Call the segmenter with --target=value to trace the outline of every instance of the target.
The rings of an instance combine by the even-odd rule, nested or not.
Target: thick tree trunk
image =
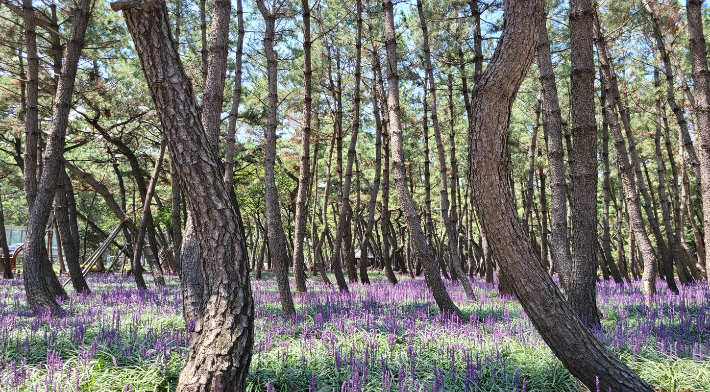
[[[70,180],[63,167],[59,175],[59,184],[55,194],[55,216],[59,239],[59,248],[63,250],[62,255],[65,259],[69,272],[74,290],[78,293],[89,293],[90,289],[84,277],[80,263],[79,256],[80,247],[74,195],[74,191]]]
[[[428,30],[421,0],[417,0],[417,8],[423,35],[423,45],[425,65],[431,102],[430,103],[432,113],[431,117],[434,130],[440,174],[440,207],[441,213],[446,229],[448,241],[449,251],[451,258],[451,272],[460,282],[466,294],[468,299],[473,300],[475,296],[467,276],[463,270],[459,253],[458,232],[455,221],[451,219],[452,210],[449,205],[446,155],[445,149],[443,144],[440,125],[438,120],[436,90],[436,84],[435,82],[428,38]],[[452,197],[455,197],[455,193],[452,193]]]
[[[274,270],[279,290],[281,304],[284,315],[295,315],[295,310],[288,280],[288,265],[287,242],[282,223],[278,193],[275,180],[276,144],[276,132],[278,124],[277,113],[278,99],[277,95],[278,81],[276,54],[274,50],[275,28],[276,16],[265,7],[263,0],[258,0],[257,4],[266,24],[266,30],[263,42],[268,66],[268,123],[264,131],[266,140],[264,174],[266,221],[269,233],[268,240],[274,266]]]
[[[135,1],[111,3],[114,10],[122,10],[134,42],[154,101],[163,126],[163,134],[169,145],[171,157],[179,167],[179,181],[183,185],[193,216],[199,246],[203,277],[205,282],[202,308],[206,310],[195,325],[195,337],[190,346],[187,362],[178,382],[177,391],[227,391],[244,390],[253,344],[253,328],[254,306],[248,272],[248,261],[243,227],[222,180],[223,175],[201,123],[191,85],[182,67],[175,44],[171,37],[166,4],[162,1],[141,2]]]
[[[543,1],[505,1],[506,23],[496,51],[473,94],[474,131],[469,137],[472,188],[476,205],[496,256],[524,309],[543,338],[566,367],[590,389],[622,391],[653,391],[650,387],[617,358],[582,324],[545,271],[529,243],[518,240],[525,236],[516,212],[508,181],[509,156],[507,146],[509,115],[515,95],[533,58],[536,39],[542,19]]]
[[[568,239],[566,185],[565,175],[562,121],[554,72],[551,57],[550,47],[546,25],[545,17],[539,31],[538,54],[537,59],[543,96],[543,128],[547,151],[551,194],[551,250],[554,266],[558,273],[563,286],[567,287],[571,266],[571,257]]]
[[[594,95],[594,58],[592,33],[594,8],[591,0],[570,0],[569,20],[570,26],[571,70],[570,97],[572,125],[571,130],[573,141],[570,151],[571,202],[572,212],[572,266],[568,287],[569,303],[583,322],[590,326],[599,324],[599,316],[597,308],[595,288],[597,264],[597,161],[596,157],[597,135]]]
[[[88,0],[79,0],[72,12],[73,22],[67,45],[58,86],[54,101],[52,119],[47,140],[43,171],[36,189],[36,197],[30,208],[27,236],[25,242],[25,255],[23,275],[28,302],[30,306],[40,308],[49,308],[55,311],[60,310],[55,297],[67,295],[52,268],[43,244],[44,230],[50,214],[61,169],[65,143],[66,130],[72,105],[72,98],[78,62],[84,42],[84,38],[90,14],[90,4]],[[31,175],[26,167],[25,176]]]
[[[393,172],[397,193],[406,219],[407,227],[417,255],[423,264],[426,281],[441,311],[447,313],[452,313],[463,319],[463,314],[451,299],[444,285],[435,263],[435,257],[422,230],[418,215],[416,211],[412,197],[407,186],[403,147],[402,130],[400,121],[399,76],[397,72],[397,60],[393,5],[392,0],[383,0],[385,23],[385,36],[388,64],[388,114]]]
[[[302,0],[303,27],[304,41],[303,45],[304,49],[304,117],[302,127],[301,145],[297,200],[296,203],[294,237],[293,260],[295,284],[295,289],[298,294],[306,292],[306,283],[304,254],[305,250],[304,243],[306,231],[306,223],[308,212],[308,206],[310,178],[310,142],[312,110],[312,82],[311,49],[310,6],[308,0]]]
[[[699,144],[699,154],[700,172],[703,179],[710,178],[710,73],[708,69],[706,40],[703,31],[702,0],[687,0],[688,26],[692,68],[695,91],[695,110],[697,119],[696,124],[697,129],[696,133]],[[701,191],[703,202],[703,227],[705,231],[705,247],[706,253],[710,247],[710,201],[710,180],[706,180],[701,183]],[[708,285],[710,282],[710,254],[706,254],[706,270]]]

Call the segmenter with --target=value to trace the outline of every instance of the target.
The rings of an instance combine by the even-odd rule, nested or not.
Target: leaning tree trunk
[[[567,287],[571,264],[571,257],[568,242],[566,184],[565,175],[562,122],[556,83],[551,57],[549,41],[545,17],[539,31],[538,54],[537,59],[543,98],[543,130],[546,143],[549,169],[548,169],[551,192],[551,251],[554,267],[558,272],[562,285]]]
[[[703,32],[702,13],[702,0],[688,0],[687,4],[688,22],[688,27],[692,67],[695,90],[695,103],[697,135],[699,144],[700,177],[706,179],[710,178],[710,73],[707,62],[707,49],[705,37]],[[703,227],[705,231],[705,247],[706,253],[710,247],[710,201],[710,180],[701,183],[701,191],[703,202]],[[710,253],[707,253],[705,259],[707,276],[710,277]],[[710,278],[707,278],[708,284],[710,284]]]
[[[572,266],[568,284],[569,302],[580,318],[589,326],[597,325],[600,321],[596,303],[597,235],[597,130],[595,112],[594,63],[593,40],[592,33],[594,8],[591,0],[570,0],[569,21],[570,26],[571,72],[570,96],[573,141],[570,151],[571,202],[572,212]]]
[[[460,282],[465,292],[468,299],[474,300],[475,296],[473,290],[466,274],[465,274],[461,265],[461,260],[459,252],[458,233],[456,222],[451,219],[451,213],[456,211],[451,211],[449,205],[447,173],[447,166],[444,147],[441,134],[441,129],[438,119],[436,89],[428,37],[428,30],[425,19],[421,0],[417,0],[417,8],[423,35],[423,42],[424,58],[428,83],[430,100],[432,125],[433,125],[439,163],[440,177],[440,208],[442,217],[446,228],[450,255],[451,257],[452,273]],[[452,194],[453,198],[457,195]]]
[[[333,245],[332,264],[336,266],[340,264],[341,254],[341,248],[349,249],[349,246],[341,246],[344,241],[346,230],[350,230],[347,217],[348,211],[350,207],[350,194],[352,179],[353,165],[355,160],[356,148],[360,126],[360,93],[361,65],[362,9],[361,0],[357,0],[357,26],[356,39],[355,68],[355,88],[353,102],[353,121],[350,142],[348,149],[346,166],[341,191],[341,199],[338,216],[339,216],[336,232],[336,236]],[[354,269],[354,263],[346,262],[349,278],[352,282],[357,280],[357,274]],[[348,287],[344,280],[336,273],[339,289],[342,291],[348,291]],[[349,255],[345,254],[343,258],[350,260]]]
[[[152,200],[155,190],[167,143],[163,140],[160,147],[159,153],[149,185],[146,195],[142,211],[141,220],[138,233],[136,240],[133,259],[133,273],[139,289],[146,289],[144,281],[142,277],[142,269],[140,263],[143,253],[143,248],[149,216],[149,212]],[[149,264],[156,286],[165,286],[165,281],[161,270],[157,262],[149,260]]]
[[[469,135],[471,180],[474,199],[494,254],[527,314],[545,341],[570,372],[592,390],[643,391],[652,392],[651,388],[608,350],[581,322],[544,269],[536,253],[527,241],[519,241],[525,234],[517,215],[508,179],[510,158],[507,148],[509,116],[516,93],[531,63],[542,17],[543,1],[510,1],[505,1],[505,26],[497,48],[479,83],[475,88],[472,104],[473,132]]]
[[[162,0],[145,2],[141,0],[111,3],[115,11],[122,10],[134,43],[163,127],[162,132],[169,145],[170,158],[177,163],[179,178],[190,206],[199,247],[204,285],[203,313],[195,325],[195,337],[191,342],[186,365],[179,378],[177,391],[236,391],[245,389],[253,342],[253,328],[254,306],[248,271],[248,260],[243,226],[222,179],[223,175],[200,120],[193,90],[182,66],[176,46],[171,36],[166,4]]]
[[[25,247],[25,256],[23,276],[29,306],[40,308],[48,308],[58,312],[59,306],[54,298],[58,296],[67,296],[51,266],[50,261],[43,245],[44,232],[51,210],[55,192],[62,167],[62,158],[64,151],[66,131],[72,104],[72,98],[78,62],[84,42],[84,38],[90,14],[90,0],[78,0],[77,5],[73,10],[73,22],[63,61],[61,73],[54,101],[52,120],[46,144],[43,170],[37,188],[36,199],[31,205]]]
[[[298,187],[298,191],[296,203],[294,236],[293,261],[296,293],[306,293],[306,283],[304,253],[304,242],[306,231],[306,223],[308,212],[308,206],[310,178],[310,143],[312,108],[312,82],[311,49],[310,8],[308,0],[302,0],[303,27],[304,41],[304,113],[301,150],[299,159],[300,161]]]
[[[277,91],[277,63],[276,54],[274,50],[275,26],[276,16],[265,7],[263,0],[257,0],[257,4],[266,24],[266,31],[263,42],[268,65],[268,123],[264,131],[266,140],[264,174],[266,222],[269,233],[268,240],[274,266],[274,271],[279,290],[282,309],[284,315],[295,315],[295,310],[288,280],[288,266],[287,243],[282,223],[278,193],[275,180],[276,145],[277,115],[277,106],[278,102]]]
[[[388,114],[392,160],[393,175],[398,196],[406,219],[407,227],[417,255],[420,259],[424,266],[425,278],[437,304],[442,312],[452,313],[463,319],[463,314],[451,299],[444,285],[438,270],[434,254],[426,240],[426,236],[422,230],[412,197],[407,186],[403,148],[402,130],[400,120],[399,83],[399,76],[397,72],[397,63],[395,29],[393,11],[394,7],[391,0],[384,0],[383,4],[385,21],[385,37],[388,65]]]
[[[684,106],[677,103],[675,95],[675,78],[673,73],[669,50],[666,46],[662,31],[662,25],[657,14],[654,4],[647,0],[642,0],[643,4],[651,19],[655,41],[663,64],[663,69],[666,80],[666,99],[670,108],[673,112],[680,130],[681,142],[689,157],[691,166],[698,182],[702,188],[702,175],[698,156],[694,147],[690,134]],[[693,8],[693,1],[688,1],[689,11],[689,33],[695,30],[691,26],[691,11]],[[691,62],[694,67],[697,65],[692,61],[694,57],[691,53]],[[690,42],[693,46],[693,38],[691,37]],[[702,23],[700,29],[702,33]]]
[[[639,197],[636,187],[634,169],[631,163],[619,122],[612,87],[612,71],[607,54],[607,49],[599,28],[595,26],[595,38],[600,66],[600,70],[604,100],[603,105],[603,115],[611,131],[619,170],[623,183],[625,199],[629,214],[630,229],[638,242],[644,269],[642,280],[642,292],[647,298],[656,295],[656,279],[658,262],[644,224]]]
[[[78,293],[90,293],[89,287],[82,272],[79,257],[80,243],[79,245],[78,227],[76,219],[74,192],[71,182],[63,167],[60,172],[59,184],[55,196],[55,216],[59,239],[59,248],[63,250],[62,256],[65,257],[70,276],[74,290]],[[70,219],[70,208],[74,213],[74,219]]]

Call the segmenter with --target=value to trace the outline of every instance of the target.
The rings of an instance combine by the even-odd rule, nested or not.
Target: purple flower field
[[[446,282],[454,300],[473,318],[465,322],[440,316],[423,279],[403,279],[394,287],[378,276],[371,285],[351,285],[351,294],[342,294],[318,281],[309,281],[308,294],[296,299],[298,315],[287,319],[281,316],[276,283],[270,278],[253,282],[257,313],[254,353],[248,383],[250,391],[582,391],[584,387],[570,376],[540,338],[514,298],[502,298],[494,287],[475,278],[476,302],[467,302],[463,291],[457,283]],[[168,287],[139,292],[130,277],[119,275],[95,275],[88,280],[95,294],[74,296],[62,304],[68,314],[63,317],[33,316],[26,306],[21,279],[0,281],[0,391],[173,391],[186,354],[188,336],[182,317],[181,297],[176,277],[168,278]],[[598,284],[598,297],[605,330],[595,332],[632,368],[661,391],[710,391],[710,319],[707,284],[683,287],[678,297],[666,291],[663,282],[658,281],[659,295],[652,303],[646,304],[637,284],[622,287],[608,281]]]

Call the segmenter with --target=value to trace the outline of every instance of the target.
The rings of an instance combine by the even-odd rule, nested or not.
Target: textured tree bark
[[[421,0],[417,0],[417,6],[420,23],[423,35],[423,41],[424,59],[431,102],[430,103],[432,113],[431,117],[437,149],[437,154],[439,162],[440,178],[440,207],[442,218],[446,228],[449,250],[451,258],[452,273],[460,282],[466,294],[468,299],[473,300],[475,296],[467,276],[464,272],[461,263],[458,240],[458,232],[455,221],[451,219],[451,213],[456,211],[450,208],[448,194],[446,152],[443,144],[440,125],[438,120],[436,90],[436,86],[431,59],[431,53],[428,38],[428,30]],[[452,197],[455,197],[455,193],[452,193]]]
[[[191,342],[186,365],[180,376],[177,391],[244,391],[253,343],[253,326],[254,306],[248,272],[248,262],[243,227],[222,180],[223,175],[201,123],[191,85],[184,71],[174,42],[171,35],[166,4],[162,0],[145,1],[112,2],[114,11],[122,10],[139,56],[144,73],[163,126],[163,134],[168,143],[171,159],[175,161],[179,169],[179,181],[183,186],[193,217],[199,247],[204,285],[203,313],[195,325],[195,337]]]
[[[615,264],[611,249],[610,224],[609,214],[611,197],[610,172],[609,154],[608,141],[609,143],[608,131],[609,125],[605,117],[603,117],[602,128],[602,145],[601,149],[603,172],[603,196],[602,219],[602,235],[600,240],[605,261],[608,265],[612,273],[614,279],[617,284],[623,284],[623,280],[619,271]],[[603,105],[606,98],[606,93],[602,89],[601,100]]]
[[[564,287],[567,287],[571,266],[571,256],[569,246],[567,220],[567,188],[565,175],[562,121],[556,83],[551,58],[550,47],[545,17],[539,31],[539,39],[537,48],[538,54],[537,59],[540,76],[540,82],[543,95],[543,130],[546,143],[551,194],[551,250],[554,266]]]
[[[86,0],[79,0],[72,12],[73,20],[54,101],[52,119],[46,144],[43,170],[36,189],[35,201],[30,206],[27,236],[25,242],[25,255],[23,275],[28,302],[31,307],[46,308],[56,311],[60,309],[55,299],[67,295],[52,268],[43,244],[44,230],[50,214],[58,181],[62,167],[62,158],[64,150],[66,130],[72,103],[73,91],[78,62],[84,42],[84,37],[90,14],[90,2]],[[32,171],[26,169],[25,176],[31,175]]]
[[[288,267],[287,242],[284,231],[281,217],[279,199],[275,181],[276,143],[276,133],[278,122],[277,106],[278,102],[277,91],[277,61],[274,49],[275,26],[276,16],[264,6],[263,0],[258,0],[257,4],[266,24],[266,32],[263,40],[268,69],[268,123],[264,131],[266,140],[265,155],[265,169],[264,180],[265,184],[266,222],[269,233],[268,239],[270,252],[274,263],[274,271],[278,286],[282,308],[284,315],[293,315],[295,312],[288,279]]]
[[[90,289],[85,279],[80,265],[79,254],[80,248],[73,187],[68,176],[63,167],[59,174],[59,183],[55,195],[55,216],[59,237],[59,248],[63,250],[62,255],[65,258],[74,290],[78,293],[89,293]],[[72,220],[70,212],[73,212],[74,217]]]
[[[219,156],[219,142],[222,107],[226,74],[229,40],[229,31],[231,4],[230,0],[214,0],[212,14],[210,21],[210,34],[208,46],[208,63],[203,95],[202,121],[212,149],[215,156]]]
[[[495,255],[524,309],[543,338],[566,367],[590,389],[622,391],[652,391],[651,387],[642,380],[600,343],[575,315],[575,311],[570,307],[542,266],[538,256],[527,241],[519,241],[525,234],[518,218],[508,180],[509,156],[507,146],[509,115],[515,95],[531,63],[542,17],[543,1],[506,1],[504,7],[506,23],[496,51],[473,94],[474,132],[469,135],[471,177],[474,199]]]
[[[710,178],[710,73],[708,69],[706,40],[703,32],[702,11],[702,0],[687,0],[688,26],[692,68],[695,91],[695,110],[697,119],[696,124],[697,129],[696,133],[699,144],[699,152],[700,174],[703,179]],[[710,247],[710,224],[710,181],[703,181],[700,185],[703,202],[703,227],[706,233],[704,242],[706,253]],[[706,254],[706,273],[710,276],[710,254]],[[708,280],[708,284],[710,284],[710,277]]]
[[[306,231],[306,219],[308,214],[310,175],[310,142],[312,110],[312,82],[311,49],[310,6],[308,0],[302,0],[303,27],[304,41],[304,106],[301,150],[299,159],[300,163],[299,170],[298,190],[295,215],[293,261],[296,294],[306,292],[306,283],[304,253],[305,249],[304,242]]]
[[[24,185],[28,208],[31,212],[37,192],[38,181],[40,174],[37,164],[38,160],[40,137],[38,117],[38,83],[39,61],[37,50],[37,44],[34,11],[32,0],[22,0],[25,35],[25,51],[27,59],[27,78],[25,83],[26,91],[26,103],[23,111],[25,124],[25,151],[23,163]]]
[[[394,6],[391,0],[383,0],[385,23],[385,37],[388,65],[387,71],[388,91],[387,107],[389,125],[393,172],[397,192],[406,220],[407,226],[414,248],[424,267],[425,278],[438,306],[442,312],[455,314],[461,319],[464,315],[451,299],[444,285],[435,263],[435,257],[422,230],[412,197],[407,187],[400,117],[399,88],[399,77],[397,71],[396,41],[393,10]]]
[[[583,322],[590,326],[599,324],[599,316],[597,308],[595,291],[597,263],[597,216],[596,212],[597,198],[597,162],[596,158],[597,134],[594,95],[594,58],[592,33],[594,8],[591,0],[570,0],[569,20],[570,26],[571,70],[570,98],[572,123],[571,130],[573,141],[570,151],[570,162],[572,222],[572,263],[568,287],[568,299],[572,307]]]
[[[13,279],[13,273],[11,268],[10,261],[11,256],[9,250],[7,239],[5,232],[4,213],[2,203],[2,196],[0,193],[0,253],[2,264],[3,279]]]

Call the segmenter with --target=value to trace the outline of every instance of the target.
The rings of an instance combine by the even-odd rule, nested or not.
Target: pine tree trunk
[[[653,391],[650,387],[609,351],[580,321],[548,275],[528,242],[518,240],[525,235],[516,212],[508,180],[509,153],[507,147],[509,116],[515,95],[531,63],[543,13],[543,1],[505,1],[505,26],[496,51],[474,92],[472,107],[474,132],[469,135],[471,179],[475,202],[495,255],[523,308],[554,353],[574,376],[591,389],[622,391]]]
[[[134,262],[134,275],[136,278],[136,282],[139,288],[145,289],[145,283],[141,275],[141,271],[139,267],[141,259],[143,255],[143,248],[149,215],[148,213],[151,207],[151,203],[157,182],[160,169],[164,156],[166,145],[165,140],[162,140],[159,153],[146,195],[142,211],[141,220],[135,245],[133,258]],[[147,258],[154,280],[155,286],[165,286],[165,281],[159,264],[154,260]]]
[[[432,112],[431,117],[437,149],[437,154],[439,162],[440,178],[440,207],[441,213],[446,229],[446,235],[448,239],[448,245],[451,258],[451,272],[460,282],[466,294],[468,299],[473,300],[475,296],[467,276],[464,272],[461,266],[461,261],[459,252],[458,233],[455,221],[451,219],[451,215],[452,210],[449,205],[446,155],[445,149],[443,144],[440,125],[438,120],[436,90],[436,86],[431,59],[428,37],[428,31],[424,14],[421,0],[417,0],[417,8],[423,35],[423,45],[425,66],[428,79],[429,94],[431,101],[430,105]],[[455,197],[455,193],[452,193],[452,197]]]
[[[304,115],[302,129],[298,187],[295,216],[293,259],[296,294],[306,293],[306,282],[304,256],[304,242],[306,230],[306,220],[308,213],[309,186],[310,182],[310,143],[312,108],[312,76],[311,59],[310,8],[308,0],[302,0],[303,27],[304,41]]]
[[[583,322],[591,327],[600,323],[596,302],[595,288],[597,264],[597,162],[596,158],[597,134],[594,95],[594,58],[592,33],[594,8],[591,0],[570,0],[569,20],[570,28],[571,70],[570,98],[572,123],[571,132],[573,139],[569,155],[570,162],[572,222],[572,267],[568,286],[569,303]]]
[[[135,1],[111,3],[114,10],[122,10],[141,62],[159,116],[163,125],[162,131],[168,143],[171,156],[179,168],[179,180],[183,187],[192,212],[199,246],[204,284],[203,314],[195,326],[195,337],[191,342],[186,365],[179,378],[177,391],[225,391],[244,390],[253,344],[253,328],[254,306],[248,272],[248,261],[243,227],[222,180],[223,175],[199,118],[195,98],[189,81],[182,67],[176,47],[171,35],[166,4],[162,1],[145,2]]]
[[[700,163],[697,155],[689,132],[688,125],[685,115],[685,109],[677,103],[675,95],[675,81],[670,58],[661,29],[661,24],[653,4],[648,0],[643,0],[643,5],[651,18],[655,42],[660,53],[663,64],[663,68],[666,80],[666,99],[670,108],[673,112],[680,130],[682,144],[690,159],[690,164],[698,182],[702,186],[702,174],[700,168]],[[689,32],[691,30],[689,21]]]
[[[74,290],[78,293],[90,293],[89,287],[83,275],[79,258],[79,242],[78,227],[76,219],[76,206],[74,198],[74,191],[69,178],[63,167],[59,175],[59,184],[55,194],[55,216],[57,229],[59,237],[59,248],[63,250],[62,256],[65,257]],[[73,212],[73,220],[70,216],[70,211]]]
[[[25,242],[25,255],[23,275],[28,302],[30,306],[38,308],[47,308],[58,312],[59,306],[54,298],[67,295],[52,268],[43,241],[46,224],[50,215],[55,192],[62,167],[62,158],[64,151],[66,130],[72,105],[72,98],[78,62],[84,42],[84,38],[90,14],[90,4],[88,0],[79,0],[72,12],[73,21],[63,61],[61,73],[54,101],[52,119],[46,143],[44,165],[41,176],[36,188],[36,196],[34,202],[30,204],[30,210],[27,235]],[[25,176],[31,175],[32,171],[26,169]],[[30,8],[30,16],[34,17]]]
[[[540,29],[537,49],[538,53],[537,59],[540,76],[540,82],[543,95],[543,130],[547,150],[551,195],[551,252],[554,266],[558,273],[563,286],[567,287],[571,265],[571,258],[568,239],[566,185],[565,175],[562,121],[554,72],[551,58],[550,47],[545,18]]]
[[[710,74],[707,61],[707,46],[703,31],[702,0],[687,0],[688,26],[692,68],[695,91],[695,110],[697,119],[696,124],[697,129],[696,133],[699,144],[699,152],[700,174],[703,179],[710,179]],[[706,253],[710,248],[710,200],[710,180],[704,180],[700,185],[703,202],[703,227],[705,231],[705,247]],[[710,254],[706,254],[706,271],[708,284],[710,284]]]
[[[463,314],[451,299],[444,285],[435,263],[435,257],[427,242],[420,223],[411,194],[407,186],[403,148],[402,131],[400,120],[399,81],[399,76],[397,72],[397,60],[393,5],[392,0],[383,0],[385,23],[385,37],[388,65],[388,98],[387,103],[393,172],[397,193],[405,216],[408,229],[417,255],[424,265],[425,278],[439,308],[442,312],[454,314],[463,319]]]
[[[612,70],[607,55],[607,49],[598,25],[595,25],[595,37],[598,55],[600,62],[600,71],[604,98],[603,107],[603,115],[613,137],[619,170],[623,184],[626,204],[629,212],[630,230],[634,232],[634,237],[639,243],[644,271],[642,279],[642,292],[647,297],[653,297],[656,293],[657,260],[650,240],[646,232],[641,210],[641,205],[636,187],[634,172],[622,133],[617,114],[612,87]]]
[[[353,121],[345,171],[341,189],[341,202],[339,203],[338,222],[331,260],[336,269],[336,277],[340,291],[348,291],[347,283],[341,280],[337,272],[341,257],[346,260],[346,265],[348,273],[348,277],[351,282],[357,281],[357,275],[353,260],[350,256],[350,251],[347,238],[350,236],[350,225],[348,225],[348,220],[350,205],[350,193],[351,189],[353,165],[355,160],[356,147],[360,125],[360,89],[361,67],[362,7],[361,0],[357,0],[357,23],[355,63],[355,88],[353,102]]]
[[[10,255],[9,250],[5,229],[4,211],[2,204],[2,196],[0,193],[0,247],[1,265],[4,279],[13,279],[13,274],[12,269],[10,263],[10,259],[12,255]]]
[[[288,278],[288,267],[287,242],[284,231],[281,216],[279,198],[275,180],[276,144],[276,133],[278,124],[277,111],[278,99],[277,95],[278,81],[276,54],[274,50],[275,28],[276,16],[265,7],[263,0],[258,0],[257,4],[266,24],[266,32],[263,40],[268,69],[268,123],[264,131],[266,141],[264,174],[266,222],[269,233],[268,240],[274,266],[274,271],[278,286],[282,308],[284,315],[294,315],[295,311]]]

